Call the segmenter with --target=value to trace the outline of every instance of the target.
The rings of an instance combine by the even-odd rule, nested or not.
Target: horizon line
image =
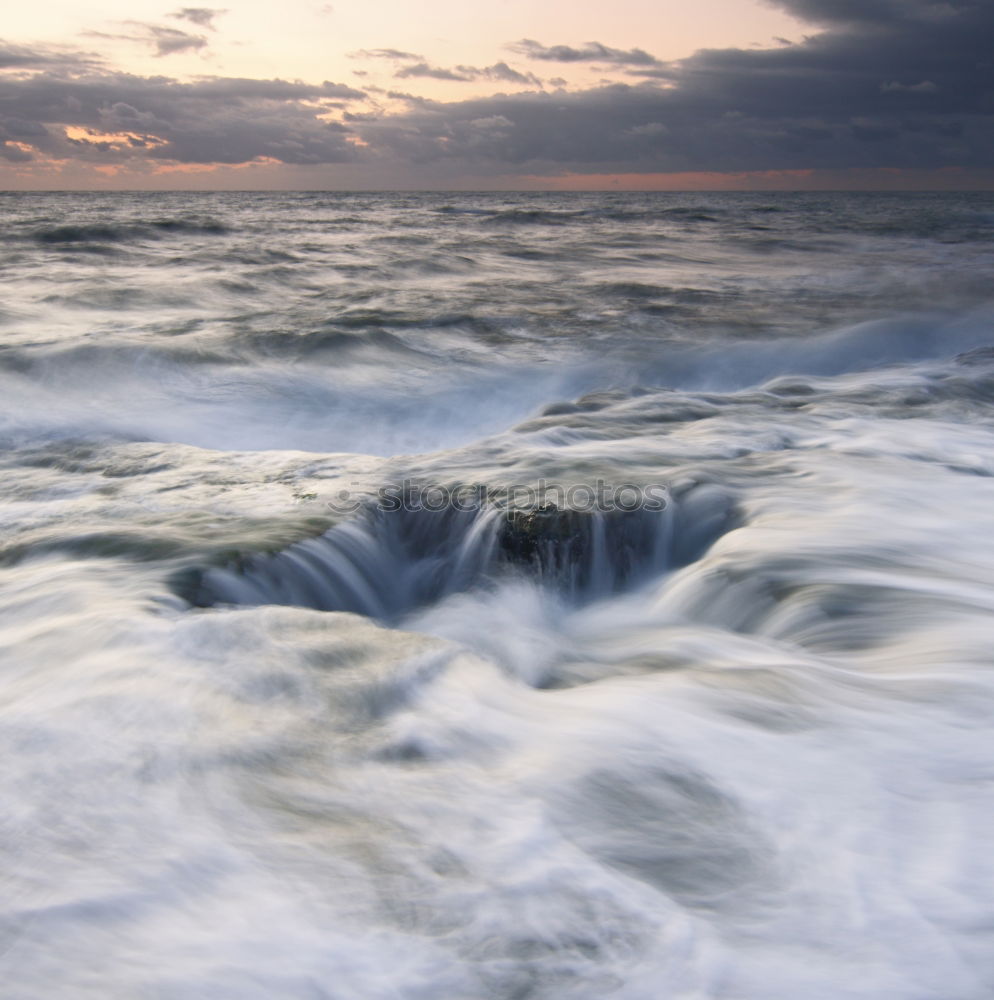
[[[670,189],[648,188],[383,188],[103,188],[0,188],[0,195],[15,194],[301,194],[520,194],[547,194],[570,195],[597,194],[716,194],[729,195],[764,194],[994,194],[994,186],[979,188],[905,188],[898,187],[812,188],[674,188]]]

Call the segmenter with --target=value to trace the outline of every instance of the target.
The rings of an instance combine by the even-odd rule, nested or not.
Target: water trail
[[[524,576],[550,588],[568,600],[585,602],[612,594],[674,566],[698,551],[733,522],[730,510],[705,540],[700,531],[673,529],[680,517],[670,508],[659,511],[582,512],[552,508],[508,512],[496,505],[473,511],[386,511],[373,509],[315,539],[303,541],[272,555],[244,555],[235,565],[198,570],[178,581],[181,593],[198,606],[284,604],[333,611],[352,611],[387,623],[455,593],[489,585],[502,578]]]

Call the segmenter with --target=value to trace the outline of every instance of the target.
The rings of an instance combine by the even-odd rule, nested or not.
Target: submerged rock
[[[323,534],[274,553],[241,553],[219,565],[194,569],[174,580],[174,590],[197,606],[281,604],[355,612],[391,623],[413,610],[510,575],[526,576],[558,592],[569,601],[585,602],[617,592],[694,558],[730,525],[727,498],[700,486],[687,492],[688,509],[579,510],[547,503],[528,508],[505,508],[492,496],[477,510],[370,509]],[[699,524],[685,524],[688,511]]]
[[[561,509],[554,504],[548,503],[537,508],[515,510],[508,513],[502,523],[498,538],[500,552],[508,562],[518,565],[540,562],[543,556],[555,550],[561,555],[565,554],[563,550],[571,550],[578,545],[583,535],[582,522],[584,515],[576,511]]]

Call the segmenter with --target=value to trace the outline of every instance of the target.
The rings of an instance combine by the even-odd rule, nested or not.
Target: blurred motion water
[[[994,195],[824,194],[67,194],[0,194],[0,426],[4,530],[0,547],[0,789],[0,966],[5,998],[445,1000],[705,1000],[988,1000],[994,993],[994,758],[991,749],[994,629]],[[510,542],[501,511],[386,513],[369,505],[384,486],[408,482],[500,490],[539,482],[665,485],[669,504],[658,517],[547,519]]]

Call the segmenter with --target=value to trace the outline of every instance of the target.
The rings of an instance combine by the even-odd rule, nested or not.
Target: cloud
[[[164,26],[129,20],[122,23],[132,29],[130,33],[113,33],[91,30],[82,33],[88,37],[120,41],[132,41],[150,45],[154,51],[155,56],[162,57],[173,54],[203,49],[209,44],[205,36],[194,35],[181,30]]]
[[[576,48],[565,45],[546,46],[532,39],[523,39],[507,46],[510,50],[522,55],[529,59],[564,63],[583,62],[593,62],[629,66],[660,66],[660,61],[648,53],[638,48],[627,50],[615,49],[598,42],[588,42],[581,48]]]
[[[542,87],[542,81],[532,73],[522,73],[510,66],[505,62],[501,61],[480,71],[480,75],[488,79],[532,85],[538,87]]]
[[[377,48],[375,49],[363,49],[348,54],[351,59],[384,59],[409,64],[399,68],[393,75],[400,79],[424,78],[452,82],[469,82],[481,79],[510,82],[541,87],[541,80],[532,73],[523,73],[513,68],[502,60],[490,66],[481,68],[464,65],[459,65],[453,68],[435,66],[427,62],[422,55],[391,48]],[[360,75],[364,71],[353,71]]]
[[[769,0],[773,5],[786,10],[801,19],[824,25],[841,26],[891,25],[903,21],[939,21],[955,15],[957,8],[961,8],[964,4],[942,0]]]
[[[475,119],[471,120],[469,124],[475,128],[491,131],[499,129],[504,130],[513,126],[513,122],[501,115],[495,115],[485,118]]]
[[[448,81],[467,82],[475,79],[475,75],[468,75],[457,70],[436,67],[424,62],[419,62],[403,67],[394,73],[395,78],[427,78]]]
[[[150,25],[146,27],[150,34],[150,38],[156,50],[156,56],[161,57],[177,53],[199,50],[207,46],[207,39],[202,36],[192,35],[181,30],[158,26]]]
[[[900,91],[915,93],[934,93],[938,89],[933,82],[926,80],[915,84],[905,84],[895,81],[891,81],[881,84],[881,92],[900,92]]]
[[[634,126],[629,130],[629,134],[637,136],[659,136],[669,134],[669,128],[665,125],[659,122],[649,122],[644,124]]]
[[[197,7],[185,7],[167,15],[173,18],[187,21],[200,27],[215,30],[214,19],[228,12],[227,9],[220,9]]]
[[[32,155],[110,163],[141,159],[192,164],[236,164],[268,159],[290,164],[346,163],[356,156],[346,125],[325,119],[331,106],[364,98],[363,92],[338,83],[312,85],[296,81],[208,78],[184,84],[164,77],[143,77],[119,73],[95,72],[83,76],[41,71],[28,78],[0,78],[0,136],[16,138]],[[16,118],[7,110],[16,108]]]
[[[17,145],[12,144],[0,138],[0,158],[13,163],[24,163],[29,162],[34,158],[30,151],[24,149]]]
[[[880,168],[994,167],[994,63],[988,41],[994,34],[994,5],[967,0],[901,0],[901,4],[874,0],[786,0],[780,5],[828,26],[804,41],[776,48],[703,50],[680,62],[651,66],[617,62],[644,79],[640,84],[609,84],[584,91],[501,95],[409,110],[364,126],[363,138],[373,146],[419,162],[464,159],[470,170],[483,154],[512,169],[644,172]],[[483,146],[472,135],[471,122],[496,116],[511,123],[491,144]],[[567,61],[594,55],[593,45],[581,50],[518,44],[539,57]]]
[[[460,65],[452,69],[432,66],[423,60],[403,67],[394,73],[395,78],[428,78],[446,81],[461,82],[469,82],[481,79],[510,82],[541,87],[541,80],[533,74],[519,72],[503,61],[487,67],[480,68],[464,65]]]
[[[363,58],[370,59],[387,59],[400,61],[409,60],[420,61],[425,58],[421,55],[391,48],[379,48],[375,49],[362,49],[348,54],[348,58],[357,59]]]
[[[43,46],[29,47],[0,40],[0,71],[9,69],[18,70],[30,70],[42,68],[64,67],[89,68],[100,63],[101,59],[93,53],[82,53],[53,46]]]
[[[534,59],[610,63],[625,80],[576,91],[540,89],[538,79],[509,65],[438,67],[400,49],[367,50],[362,58],[395,60],[400,77],[529,84],[532,88],[445,102],[391,91],[399,112],[362,102],[368,93],[341,84],[211,78],[188,82],[115,73],[63,52],[0,46],[0,151],[0,157],[17,160],[34,155],[93,162],[244,163],[270,159],[287,164],[362,163],[398,178],[426,175],[464,178],[519,174],[636,174],[873,169],[929,170],[943,167],[994,168],[994,64],[988,40],[994,36],[994,4],[972,0],[778,0],[780,6],[821,26],[802,42],[764,49],[705,49],[679,62],[663,63],[639,49],[620,50],[593,43],[578,49],[522,41]],[[344,101],[349,113],[331,112]]]

